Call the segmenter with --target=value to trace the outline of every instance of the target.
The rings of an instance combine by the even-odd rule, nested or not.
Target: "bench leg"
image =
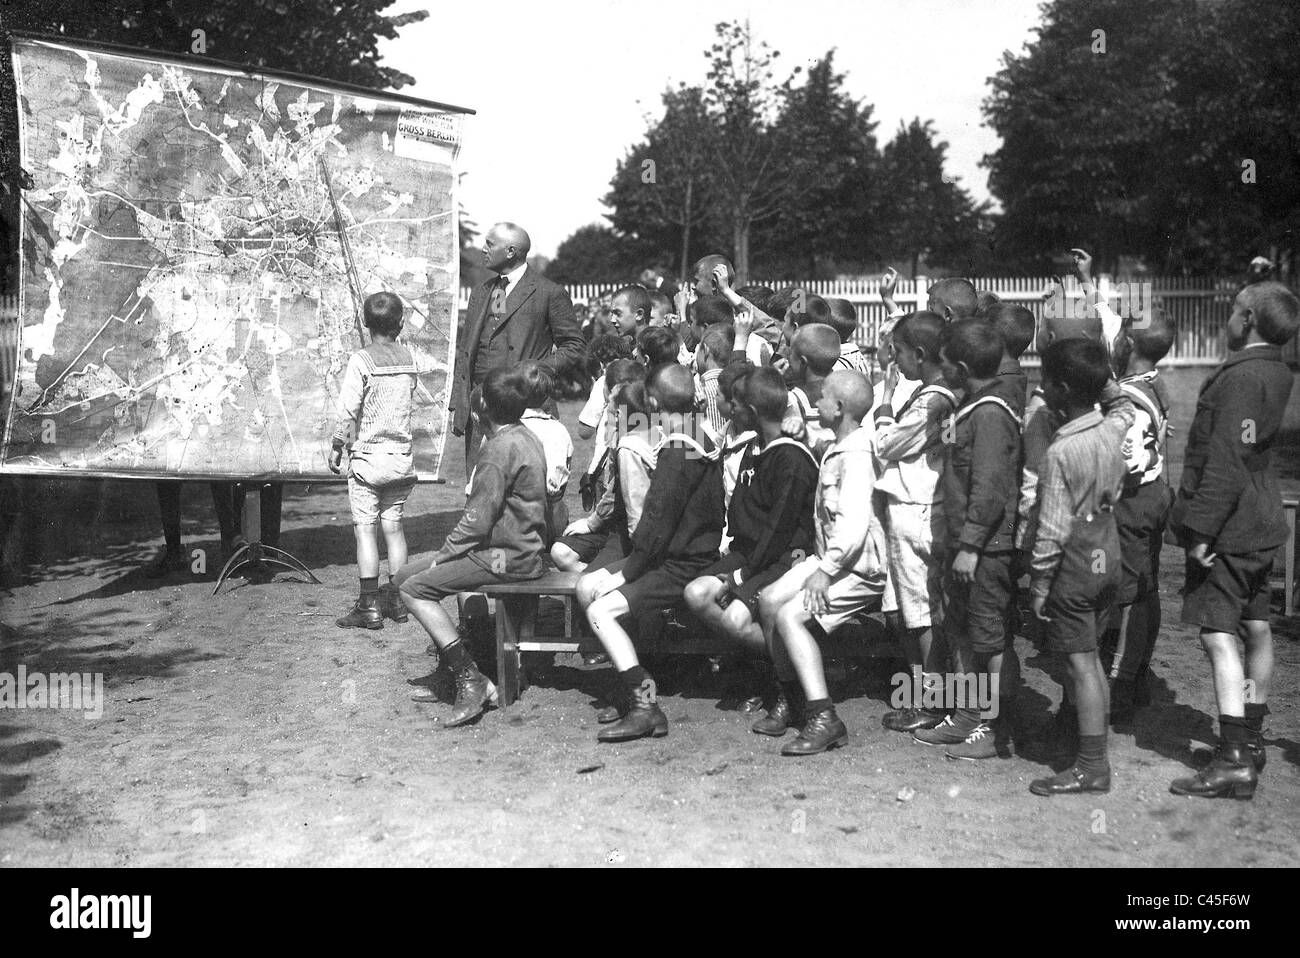
[[[519,641],[530,641],[534,633],[538,599],[530,596],[513,596],[497,600],[495,617],[496,627],[498,671],[498,687],[501,707],[508,706],[518,699],[520,694],[520,660]]]
[[[1284,567],[1285,571],[1285,588],[1284,611],[1287,617],[1294,615],[1295,603],[1294,591],[1295,585],[1296,509],[1286,509],[1285,513],[1288,530],[1288,535],[1285,547]]]

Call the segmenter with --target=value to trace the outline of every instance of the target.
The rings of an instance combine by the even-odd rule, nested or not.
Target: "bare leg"
[[[802,596],[795,596],[782,607],[776,618],[776,633],[797,675],[807,700],[816,701],[830,698],[825,677],[820,647],[808,626],[813,617],[805,610]]]
[[[718,606],[717,599],[725,587],[722,581],[713,576],[705,576],[688,583],[685,592],[685,598],[688,605],[698,618],[710,629],[740,644],[751,652],[766,653],[766,644],[761,627],[754,622],[745,603],[733,599],[724,610]]]
[[[365,524],[358,523],[353,525],[357,551],[357,561],[359,577],[365,579],[379,576],[379,559],[375,525],[373,523]]]
[[[381,520],[382,530],[385,542],[387,561],[390,576],[394,575],[408,560],[407,543],[400,518],[399,520]],[[377,553],[373,575],[379,575]]]
[[[1244,628],[1246,653],[1245,668],[1245,677],[1253,683],[1251,701],[1256,704],[1265,704],[1269,696],[1274,660],[1271,628],[1268,620],[1245,620],[1242,624]]]
[[[455,625],[438,601],[423,599],[417,599],[408,594],[404,594],[403,599],[407,608],[442,651],[459,639]]]

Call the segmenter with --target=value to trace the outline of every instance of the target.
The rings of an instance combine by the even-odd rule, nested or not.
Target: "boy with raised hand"
[[[1043,393],[1049,406],[1061,413],[1063,421],[1043,459],[1031,537],[1031,609],[1043,625],[1048,649],[1066,657],[1078,722],[1078,753],[1073,766],[1053,777],[1033,781],[1029,790],[1040,796],[1110,791],[1110,771],[1106,747],[1108,714],[1106,678],[1096,649],[1118,587],[1120,574],[1119,535],[1114,512],[1127,471],[1121,448],[1135,417],[1132,402],[1113,380],[1106,350],[1099,342],[1074,338],[1053,343],[1042,356]]]
[[[740,426],[756,431],[758,439],[745,450],[727,514],[727,528],[732,537],[729,553],[698,575],[684,590],[687,604],[704,625],[753,651],[766,652],[766,643],[757,617],[759,592],[789,570],[795,560],[811,553],[814,547],[813,506],[817,480],[817,462],[805,445],[782,434],[782,420],[786,411],[787,391],[778,371],[761,367],[744,376],[735,405]]]
[[[657,368],[646,381],[647,404],[666,434],[655,447],[656,464],[628,558],[585,575],[578,581],[577,596],[591,626],[617,670],[620,689],[618,710],[608,717],[617,720],[597,735],[600,742],[615,742],[668,734],[667,718],[657,705],[654,679],[640,665],[631,639],[621,621],[629,616],[641,622],[681,603],[684,586],[717,560],[722,523],[722,488],[716,445],[706,428],[694,429],[694,387],[689,371],[674,363]]]
[[[402,327],[404,309],[400,297],[387,291],[371,294],[363,304],[364,323],[372,336],[370,343],[350,356],[339,394],[339,426],[334,435],[328,466],[339,474],[345,447],[349,452],[348,485],[357,551],[360,593],[352,609],[335,622],[341,628],[382,629],[384,616],[401,623],[407,621],[407,612],[392,583],[393,575],[407,563],[407,545],[402,525],[403,506],[415,484],[411,430],[412,398],[418,385],[416,362],[409,350],[396,340]],[[390,573],[389,589],[380,591],[376,523],[383,531]]]
[[[996,375],[1005,349],[1000,332],[988,322],[969,320],[950,323],[944,328],[940,356],[945,381],[952,390],[963,390],[966,396],[953,418],[942,482],[948,567],[943,582],[943,630],[956,670],[965,676],[965,693],[954,712],[932,729],[917,729],[912,736],[925,745],[944,747],[952,758],[985,759],[1005,753],[1010,729],[1009,714],[1019,678],[1011,628],[1015,594],[1012,559],[1020,471],[1020,423],[1004,381]],[[991,713],[982,714],[976,691],[997,697],[987,705]]]
[[[830,310],[829,324],[835,329],[841,340],[840,355],[834,368],[855,371],[869,376],[870,371],[870,363],[853,338],[860,326],[856,309],[850,301],[840,298],[832,298],[826,300]]]
[[[765,366],[771,363],[773,352],[771,340],[776,338],[780,318],[770,316],[757,305],[739,294],[731,285],[730,273],[719,264],[713,270],[713,282],[719,293],[727,301],[736,319],[744,315],[746,320],[744,325],[737,324],[733,349],[756,366]]]
[[[956,410],[957,399],[944,382],[939,354],[945,323],[936,313],[926,311],[907,314],[893,327],[892,344],[899,373],[922,384],[912,396],[895,407],[892,387],[886,389],[881,406],[875,410],[875,453],[882,469],[874,488],[883,506],[888,581],[887,602],[881,605],[899,637],[912,672],[921,671],[921,688],[942,684],[947,652],[939,626],[944,536],[941,479],[945,457],[944,430]],[[922,702],[913,702],[900,710],[887,713],[881,721],[886,729],[908,733],[940,724],[945,711],[922,707]]]
[[[1161,623],[1161,607],[1158,586],[1160,556],[1172,494],[1164,474],[1164,455],[1171,400],[1156,367],[1172,346],[1175,330],[1161,309],[1145,319],[1125,327],[1114,355],[1116,369],[1122,372],[1119,384],[1134,403],[1136,420],[1125,441],[1124,452],[1128,471],[1122,496],[1115,510],[1119,531],[1122,566],[1116,613],[1102,642],[1102,661],[1112,682],[1110,701],[1112,721],[1126,721],[1137,706],[1150,702],[1146,688],[1149,666]]]
[[[875,466],[872,451],[872,430],[861,426],[871,404],[871,387],[865,375],[842,369],[829,375],[816,405],[821,423],[835,437],[820,465],[814,507],[816,553],[801,561],[760,595],[760,609],[781,691],[767,715],[753,726],[753,732],[781,736],[788,727],[802,725],[799,735],[781,749],[782,756],[814,755],[845,743],[847,730],[836,714],[826,684],[820,651],[812,626],[825,636],[850,617],[874,605],[884,587],[882,530],[875,521],[871,503]]]
[[[1252,798],[1266,759],[1262,733],[1274,662],[1269,614],[1269,576],[1276,551],[1287,539],[1279,484],[1270,453],[1278,439],[1294,379],[1280,352],[1300,326],[1300,300],[1278,282],[1262,282],[1245,287],[1237,295],[1228,324],[1227,344],[1232,353],[1203,383],[1186,447],[1183,475],[1168,523],[1187,553],[1182,622],[1201,627],[1201,641],[1210,658],[1219,713],[1220,743],[1212,762],[1193,777],[1176,780],[1170,788],[1176,794],[1210,797]],[[1244,663],[1236,641],[1243,632],[1246,652]]]
[[[546,458],[540,440],[519,421],[527,405],[523,383],[517,371],[500,368],[489,371],[478,394],[477,411],[486,439],[477,459],[463,516],[431,559],[410,562],[393,577],[409,610],[434,641],[441,658],[454,674],[456,689],[453,711],[443,724],[450,728],[472,721],[497,699],[495,685],[479,672],[455,625],[440,604],[447,597],[480,590],[485,584],[535,579],[544,573],[546,521]],[[418,693],[411,698],[420,702],[437,701],[431,693]]]

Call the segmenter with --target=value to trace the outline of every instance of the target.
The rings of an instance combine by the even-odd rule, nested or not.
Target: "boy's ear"
[[[955,365],[960,371],[964,379],[968,379],[971,378],[971,372],[967,363],[958,361]]]

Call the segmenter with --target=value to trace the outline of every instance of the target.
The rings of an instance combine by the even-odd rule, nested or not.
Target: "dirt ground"
[[[1041,800],[1026,791],[1030,780],[1052,771],[1041,743],[1029,738],[1017,757],[976,764],[952,761],[880,726],[897,660],[832,665],[832,692],[852,737],[848,748],[802,760],[780,758],[778,742],[748,732],[753,716],[719,706],[744,676],[729,668],[715,675],[703,660],[678,658],[656,675],[672,732],[664,739],[598,746],[593,702],[611,678],[608,668],[583,669],[577,656],[533,661],[533,687],[514,705],[460,731],[439,728],[447,706],[414,704],[408,694],[429,679],[426,639],[415,621],[374,633],[338,629],[333,622],[354,596],[355,568],[345,490],[340,486],[288,487],[282,545],[309,564],[324,584],[237,582],[212,597],[218,542],[207,489],[188,485],[183,498],[185,547],[206,550],[208,569],[153,582],[138,571],[161,544],[153,491],[149,482],[8,482],[3,483],[7,586],[0,594],[0,672],[103,672],[106,702],[99,719],[69,710],[0,710],[0,863],[5,866],[268,865],[936,865],[1285,866],[1300,857],[1300,709],[1300,625],[1275,613],[1277,667],[1267,733],[1270,760],[1254,802],[1206,801],[1171,796],[1167,783],[1192,765],[1192,744],[1212,741],[1214,704],[1207,663],[1193,632],[1177,625],[1181,557],[1166,548],[1163,579],[1165,626],[1155,657],[1155,703],[1111,739],[1114,786],[1110,795]],[[434,549],[459,515],[463,478],[453,450],[445,484],[418,487],[408,512],[413,554]],[[1045,727],[1060,697],[1059,665],[1021,638],[1027,725]]]

